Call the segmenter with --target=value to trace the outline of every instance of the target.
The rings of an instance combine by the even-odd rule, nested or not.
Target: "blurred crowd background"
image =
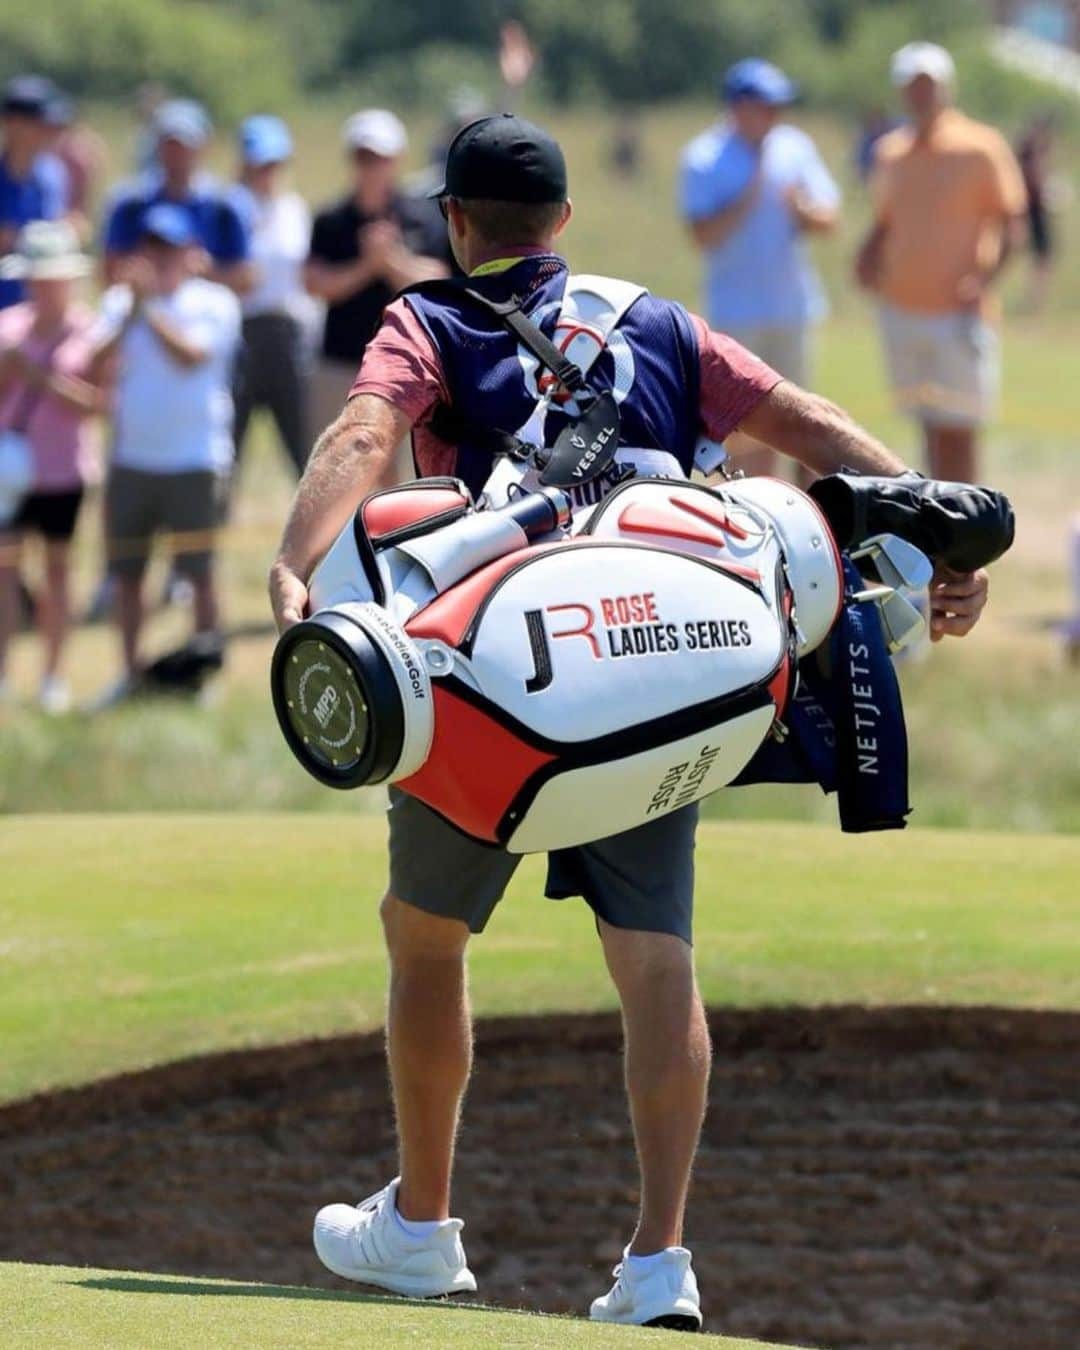
[[[290,492],[315,436],[339,411],[386,302],[405,284],[455,270],[438,204],[428,197],[455,131],[487,112],[513,108],[553,127],[567,148],[576,216],[566,247],[573,267],[624,275],[683,301],[792,378],[836,399],[929,472],[992,481],[1017,496],[1023,530],[982,652],[939,655],[906,673],[913,720],[936,734],[918,763],[933,821],[1080,829],[1080,783],[1066,740],[1076,732],[1068,659],[1080,651],[1080,533],[1069,519],[1077,503],[1075,354],[1080,279],[1069,231],[1080,117],[1080,4],[908,0],[612,0],[583,19],[579,5],[465,0],[450,13],[426,0],[402,6],[247,0],[177,6],[158,0],[45,1],[0,23],[0,808],[328,805],[280,756],[263,685],[269,633],[261,583]],[[806,814],[782,789],[747,794],[738,810]],[[965,762],[963,792],[934,796],[935,763]],[[749,471],[773,471],[770,455],[738,446]],[[951,716],[975,703],[966,732]]]

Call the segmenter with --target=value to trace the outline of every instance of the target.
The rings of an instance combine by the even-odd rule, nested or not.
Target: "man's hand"
[[[307,581],[364,498],[379,485],[392,461],[396,447],[411,429],[411,420],[379,395],[360,394],[349,400],[335,422],[322,434],[312,452],[294,499],[277,557],[270,572],[268,589],[278,630],[283,630],[303,620],[309,601]]]
[[[974,271],[962,276],[957,283],[955,293],[957,308],[964,312],[977,314],[982,308],[984,299],[987,293],[991,279],[990,275],[984,272]]]
[[[269,593],[276,625],[280,633],[300,622],[305,616],[308,603],[308,589],[302,579],[279,558],[271,568],[269,578]]]
[[[121,279],[130,289],[136,309],[146,300],[153,297],[157,290],[157,278],[153,266],[147,258],[136,255],[124,262],[120,274]]]
[[[989,590],[989,577],[984,569],[965,574],[955,572],[940,565],[936,571],[929,590],[930,606],[930,636],[934,643],[946,636],[963,637],[971,631],[978,621],[987,602]]]
[[[810,196],[801,185],[796,183],[789,186],[784,192],[784,200],[798,230],[809,233],[827,233],[836,225],[837,213],[833,208],[816,205]]]
[[[389,220],[379,220],[360,228],[357,235],[357,240],[360,257],[376,276],[385,276],[395,252],[402,246],[401,232],[397,224]]]

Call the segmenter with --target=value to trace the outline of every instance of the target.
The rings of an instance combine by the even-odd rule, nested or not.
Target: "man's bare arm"
[[[444,278],[450,275],[450,269],[442,260],[425,255],[413,253],[403,247],[389,252],[383,275],[388,286],[395,292],[422,281]]]
[[[269,580],[270,595],[278,627],[283,630],[303,618],[307,600],[307,584],[314,569],[366,495],[376,487],[392,459],[396,447],[410,429],[410,420],[380,396],[361,394],[350,400],[334,423],[319,437],[298,487]]]
[[[862,239],[856,256],[854,268],[855,278],[859,286],[870,291],[877,291],[881,281],[884,249],[888,228],[884,222],[876,221]]]
[[[739,430],[795,459],[819,475],[833,473],[845,468],[866,474],[896,476],[908,468],[895,454],[860,426],[844,411],[827,400],[787,381],[780,381],[741,423]]]
[[[690,233],[698,247],[703,250],[718,248],[739,228],[758,199],[762,185],[760,163],[746,188],[734,201],[710,215],[691,219],[687,222]]]
[[[806,465],[820,475],[846,469],[869,475],[895,476],[905,471],[904,463],[835,405],[784,380],[767,395],[741,425],[740,429]],[[930,589],[930,636],[935,642],[946,636],[964,636],[975,626],[988,600],[988,575],[983,568],[972,574],[957,574],[939,566]]]

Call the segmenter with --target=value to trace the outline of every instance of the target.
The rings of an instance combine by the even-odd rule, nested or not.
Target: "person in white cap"
[[[15,252],[0,263],[0,274],[27,283],[29,300],[0,311],[0,699],[5,694],[4,659],[18,619],[17,590],[22,543],[29,532],[40,536],[44,545],[42,582],[36,593],[37,621],[44,646],[44,668],[39,701],[44,712],[64,712],[71,702],[60,668],[69,622],[68,581],[70,546],[86,483],[96,476],[96,447],[92,415],[105,410],[106,393],[91,377],[93,314],[75,295],[75,282],[91,270],[72,225],[64,221],[37,221],[22,227]]]
[[[970,119],[953,106],[955,67],[949,52],[934,43],[914,42],[895,52],[891,67],[892,83],[900,91],[910,123],[884,136],[877,144],[871,182],[875,220],[857,255],[857,281],[876,295],[889,376],[901,409],[916,418],[923,428],[930,475],[971,482],[978,474],[977,434],[993,407],[999,376],[999,359],[992,289],[1003,268],[1023,236],[1026,196],[1020,171],[1006,140],[993,128]]]
[[[385,307],[400,289],[415,282],[450,274],[450,252],[445,226],[430,202],[405,195],[399,186],[402,157],[407,148],[407,133],[399,118],[385,109],[366,109],[351,116],[343,126],[343,140],[352,170],[351,188],[345,197],[316,215],[304,280],[309,292],[327,304],[321,351],[312,388],[312,413],[317,430],[336,419]]]

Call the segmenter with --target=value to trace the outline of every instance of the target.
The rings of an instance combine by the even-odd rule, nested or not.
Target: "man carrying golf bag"
[[[882,500],[895,520],[922,509],[939,485],[901,479],[892,498],[880,480],[905,474],[905,465],[833,405],[796,387],[679,306],[612,278],[572,278],[554,243],[571,216],[563,154],[548,133],[506,114],[474,122],[451,143],[440,201],[465,280],[414,287],[389,307],[339,419],[320,437],[299,487],[269,583],[275,616],[283,632],[306,620],[312,576],[387,468],[402,437],[411,432],[418,475],[461,480],[438,485],[447,522],[460,518],[481,493],[499,520],[533,509],[529,489],[551,487],[549,529],[652,476],[676,483],[723,460],[717,444],[737,427],[825,476],[847,470],[865,479],[842,478],[827,513],[842,547],[870,536]],[[315,1216],[315,1247],[324,1264],[343,1277],[406,1295],[431,1296],[476,1289],[450,1206],[451,1167],[460,1105],[470,1071],[471,1035],[464,953],[471,934],[481,932],[520,859],[498,843],[510,826],[494,822],[485,843],[409,792],[390,789],[390,879],[382,910],[390,963],[387,1045],[399,1137],[400,1175],[361,1205],[330,1204]],[[591,1305],[595,1320],[699,1329],[700,1297],[682,1232],[689,1177],[705,1105],[711,1051],[690,947],[696,802],[693,792],[625,832],[548,853],[548,896],[582,896],[594,911],[606,962],[620,998],[626,1038],[626,1079],[640,1169],[641,1213],[612,1288]],[[931,588],[931,636],[964,635],[974,626],[987,599],[986,573],[939,568]],[[355,527],[356,548],[399,542],[394,557],[421,558],[405,496],[375,497]],[[623,659],[644,659],[669,640],[645,585],[638,584],[609,595],[614,629],[638,628]],[[533,689],[540,695],[548,676],[544,642],[576,625],[565,611],[556,628],[533,626]],[[734,650],[754,631],[749,610],[743,623],[678,631]],[[468,562],[480,569],[497,523],[478,511]],[[486,774],[485,745],[469,745],[463,718],[462,773]],[[461,559],[438,556],[431,545],[422,556],[425,585]],[[323,691],[312,710],[319,721],[335,715],[336,701]],[[528,540],[530,526],[520,520],[497,525]],[[974,561],[995,557],[1009,542],[1001,536]],[[597,634],[574,637],[583,660]],[[974,509],[1002,514],[988,494]],[[285,674],[279,714],[291,698]],[[399,571],[403,594],[415,583]],[[941,520],[955,519],[950,497]],[[365,562],[377,579],[375,552]]]

